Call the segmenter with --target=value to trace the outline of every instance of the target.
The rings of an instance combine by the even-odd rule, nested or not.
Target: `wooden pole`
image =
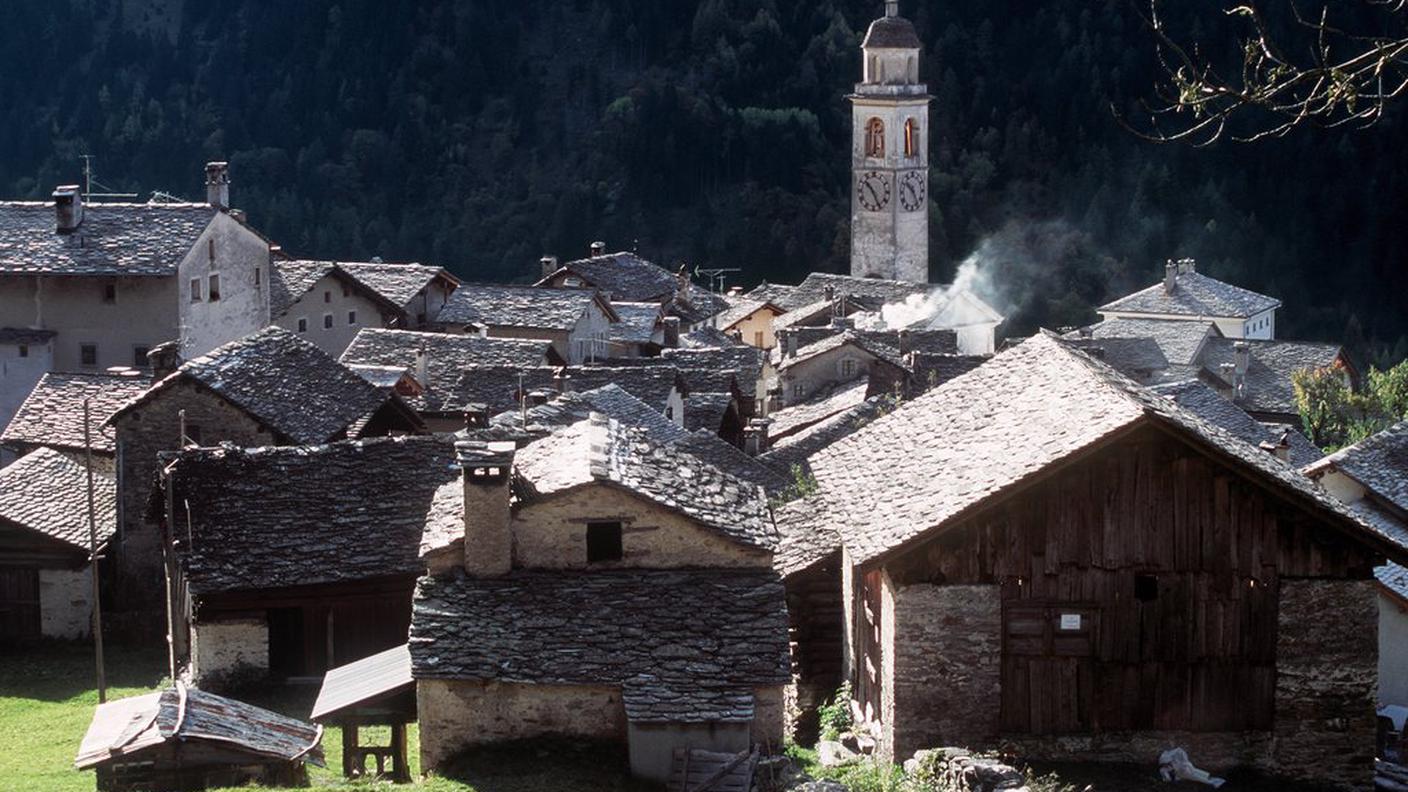
[[[99,703],[106,703],[106,688],[97,546],[97,537],[90,420],[90,399],[85,398],[83,402],[84,438],[86,469],[88,521],[89,525],[92,613],[92,630],[94,641],[96,660],[96,675]]]

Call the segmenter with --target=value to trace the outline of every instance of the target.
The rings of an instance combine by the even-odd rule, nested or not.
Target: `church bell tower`
[[[863,80],[849,97],[853,110],[851,275],[928,283],[928,107],[931,98],[918,76],[921,43],[911,22],[899,16],[897,0],[887,1],[885,16],[872,22],[862,45],[864,64]]]

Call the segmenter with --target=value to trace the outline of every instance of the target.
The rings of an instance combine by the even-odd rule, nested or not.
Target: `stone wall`
[[[327,275],[315,283],[312,289],[293,302],[282,315],[274,318],[274,324],[296,334],[302,339],[313,344],[334,358],[338,358],[362,328],[385,328],[389,323],[389,317],[383,314],[384,307],[335,276]],[[332,318],[332,327],[325,327],[325,318],[329,314]],[[306,330],[299,330],[299,320],[306,320]],[[355,321],[350,321],[349,313],[355,313]]]
[[[1377,608],[1372,580],[1281,580],[1277,649],[1276,718],[1271,765],[1276,772],[1290,778],[1309,780],[1342,789],[1372,789],[1374,775],[1375,701],[1377,690]]]
[[[234,677],[268,674],[269,666],[269,633],[267,621],[262,618],[245,618],[194,623],[191,630],[190,672],[192,683],[201,687],[217,687]]]
[[[778,375],[782,402],[784,406],[803,401],[819,391],[837,384],[868,378],[872,367],[879,365],[874,355],[847,344],[791,366]],[[854,361],[854,367],[850,376],[844,375],[842,361],[848,358]],[[800,395],[796,389],[799,385],[802,389]]]
[[[270,251],[268,243],[225,213],[218,212],[179,265],[179,306],[182,356],[187,359],[202,355],[221,345],[239,339],[268,325],[270,320]],[[209,279],[212,274],[219,275],[220,300],[209,301]],[[200,281],[200,300],[192,300],[191,280]]]
[[[134,366],[137,346],[149,348],[178,337],[178,310],[176,280],[174,276],[115,278],[0,275],[0,326],[54,330],[52,371],[100,372],[111,366]],[[87,344],[96,346],[96,365],[82,365],[81,347]],[[116,286],[116,299],[110,303],[105,300],[105,287],[110,283]]]
[[[162,539],[159,527],[145,520],[146,509],[158,472],[157,453],[179,448],[180,410],[185,409],[188,427],[198,427],[202,445],[214,445],[227,440],[241,446],[273,445],[275,437],[251,417],[209,391],[180,380],[147,403],[118,419],[115,433],[118,446],[118,538],[113,544],[118,584],[116,611],[147,612],[156,630],[165,630]]]
[[[21,343],[0,343],[0,431],[9,424],[10,420],[44,374],[53,369],[53,340],[43,342]],[[7,452],[0,449],[0,467],[15,457],[3,456]],[[20,356],[20,347],[24,348],[25,356]],[[5,281],[0,281],[1,289]]]
[[[621,561],[591,563],[591,569],[707,567],[767,567],[771,564],[770,554],[744,547],[662,507],[609,486],[598,484],[573,489],[523,506],[515,513],[512,524],[515,568],[586,569],[586,530],[588,521],[621,521],[623,525]]]
[[[1377,701],[1379,705],[1395,704],[1408,707],[1408,604],[1394,595],[1381,591],[1378,594],[1379,646],[1378,673],[1379,685]]]
[[[47,637],[65,639],[78,639],[91,635],[91,593],[92,581],[90,568],[86,565],[79,569],[39,569],[41,634]]]
[[[904,760],[917,749],[945,745],[971,745],[996,736],[999,729],[1001,661],[1001,589],[994,585],[961,585],[943,586],[920,584],[894,588],[886,578],[886,604],[882,634],[884,646],[882,726],[878,750],[886,760]]]
[[[747,724],[743,723],[637,723],[628,723],[628,748],[630,769],[633,776],[661,784],[668,781],[673,762],[673,750],[678,747],[721,753],[739,753],[750,749],[752,742]]]
[[[558,685],[534,685],[456,680],[420,679],[417,685],[417,704],[420,734],[421,767],[423,772],[435,770],[468,746],[550,735],[601,739],[624,740],[626,735],[626,721],[619,688]]]

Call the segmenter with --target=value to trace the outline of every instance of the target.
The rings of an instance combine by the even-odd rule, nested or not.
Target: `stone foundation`
[[[193,685],[205,688],[217,688],[234,678],[267,674],[269,670],[268,622],[260,617],[195,623],[191,629],[190,675]]]

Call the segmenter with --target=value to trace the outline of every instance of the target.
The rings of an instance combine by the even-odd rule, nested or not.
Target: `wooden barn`
[[[842,539],[847,615],[847,667],[860,713],[877,736],[882,756],[900,761],[917,749],[941,745],[1006,746],[1031,756],[1152,762],[1165,747],[1184,746],[1199,765],[1216,769],[1242,764],[1335,788],[1367,789],[1372,785],[1376,659],[1373,567],[1400,550],[1286,465],[1047,335],[1038,335],[878,421],[812,460],[825,502]]]
[[[322,766],[321,727],[177,683],[166,690],[99,704],[74,763],[79,770],[95,768],[98,792],[158,792],[240,786],[251,783],[285,786],[307,785],[306,761]]]

